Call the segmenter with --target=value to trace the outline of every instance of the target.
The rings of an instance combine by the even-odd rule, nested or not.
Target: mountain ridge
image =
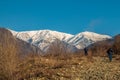
[[[11,30],[10,30],[14,36],[18,38],[34,45],[37,46],[42,50],[46,48],[50,48],[49,47],[51,44],[52,43],[57,39],[66,43],[75,47],[79,49],[83,49],[85,47],[89,46],[91,44],[95,43],[95,42],[104,40],[112,38],[113,37],[111,37],[107,35],[98,34],[93,32],[85,31],[86,32],[81,32],[75,35],[70,34],[57,31],[49,30],[42,30],[28,31],[24,31],[18,32]]]

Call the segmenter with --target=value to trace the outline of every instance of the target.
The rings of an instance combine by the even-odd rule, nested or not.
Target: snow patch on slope
[[[92,32],[87,32],[89,31],[82,32],[75,35],[68,34],[66,33],[60,32],[49,30],[44,30],[30,31],[26,31],[18,32],[11,30],[10,30],[13,34],[15,36],[20,39],[32,44],[38,46],[41,50],[46,51],[49,47],[51,44],[52,43],[56,40],[59,40],[65,42],[67,44],[72,45],[78,48],[79,49],[83,49],[85,47],[89,46],[89,45],[98,41],[107,40],[105,39],[110,39],[111,37],[107,35],[103,35]]]

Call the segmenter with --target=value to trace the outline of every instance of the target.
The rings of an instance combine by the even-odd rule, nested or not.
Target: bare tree
[[[57,39],[52,43],[51,44],[49,47],[49,49],[47,53],[48,54],[52,56],[58,56],[62,55],[63,56],[64,54],[64,57],[67,53],[67,45],[63,42],[62,42],[58,39]]]
[[[120,35],[118,35],[116,36],[114,41],[115,41],[113,46],[115,54],[120,54]]]

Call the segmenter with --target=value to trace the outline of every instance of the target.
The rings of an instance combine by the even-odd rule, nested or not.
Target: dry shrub
[[[91,45],[89,50],[91,51],[93,56],[106,56],[106,53],[107,49],[108,49],[113,46],[113,40],[109,39],[110,40],[106,40],[95,43]]]
[[[116,54],[120,55],[120,35],[116,35],[118,36],[115,36],[113,48],[115,53]]]
[[[54,70],[64,67],[65,64],[66,66],[66,62],[64,61],[58,60],[54,58],[53,59],[48,57],[40,56],[34,56],[36,55],[33,56],[29,55],[31,56],[26,56],[24,60],[22,60],[19,64],[19,68],[18,66],[19,70],[17,73],[18,80],[19,79],[27,79],[28,80],[33,77],[46,77],[48,79],[49,78],[53,78],[51,77],[57,73],[54,71]]]
[[[50,45],[48,52],[48,54],[55,56],[57,56],[63,53],[65,54],[67,52],[66,49],[67,51],[67,47],[68,46],[64,45],[64,43],[60,42],[62,41],[56,40]]]
[[[16,46],[15,39],[9,31],[3,28],[0,28],[0,39],[1,37],[0,42],[0,80],[14,80],[15,79],[14,72],[16,70],[17,62],[17,50]]]
[[[46,57],[59,59],[62,60],[70,59],[72,57],[71,54],[73,54],[69,52],[66,44],[65,43],[58,40],[57,40],[51,44],[48,51],[45,55]]]
[[[87,58],[89,62],[93,62],[93,56],[91,51],[89,51],[87,57]]]

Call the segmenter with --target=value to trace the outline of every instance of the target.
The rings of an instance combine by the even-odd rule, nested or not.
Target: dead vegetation
[[[57,45],[51,45],[52,47],[48,53],[44,55],[35,54],[31,54],[20,57],[18,57],[17,50],[18,49],[16,45],[15,40],[13,36],[12,37],[10,32],[6,33],[6,29],[5,31],[4,29],[0,31],[0,35],[1,39],[0,40],[0,80],[120,80],[120,62],[119,64],[120,57],[119,52],[120,46],[118,46],[119,42],[119,38],[115,39],[115,43],[113,45],[114,50],[116,54],[113,55],[113,61],[111,62],[109,62],[109,60],[106,55],[106,51],[108,47],[112,47],[108,45],[110,44],[106,44],[106,42],[101,42],[94,46],[90,48],[89,47],[88,56],[84,56],[84,55],[83,51],[82,51],[78,53],[67,53],[66,51],[66,47],[57,42]],[[4,35],[2,34],[5,33]]]
[[[0,30],[0,39],[1,37],[0,42],[0,80],[7,80],[12,79],[13,80],[14,79],[14,75],[13,77],[17,64],[17,50],[16,46],[17,48],[15,41],[15,39],[9,31],[3,28],[1,29]]]
[[[113,47],[115,54],[120,55],[120,34],[116,36],[115,35],[114,43]]]
[[[18,69],[20,69],[15,73],[17,73],[16,75],[18,79],[19,80],[114,80],[119,80],[120,78],[120,65],[119,61],[114,58],[112,62],[109,62],[108,58],[106,57],[92,57],[91,61],[86,57],[85,56],[81,56],[81,58],[78,54],[76,55],[72,55],[72,58],[69,59],[64,57],[66,59],[62,59],[58,57],[57,59],[54,57],[51,58],[49,57],[37,56],[33,57],[29,58],[31,57],[26,58],[26,60],[22,61],[19,65]]]
[[[119,58],[120,56],[115,54],[113,56],[113,61],[111,62],[109,62],[109,60],[106,54],[106,51],[108,48],[113,46],[113,43],[111,44],[106,43],[106,41],[104,42],[97,43],[97,45],[91,47],[88,52],[88,56],[84,56],[84,55],[83,51],[74,54],[70,53],[66,53],[64,52],[64,48],[56,45],[52,45],[52,47],[50,53],[43,56],[37,56],[39,55],[32,57],[34,56],[29,56],[23,61],[22,61],[18,67],[19,70],[18,71],[16,75],[19,80],[119,80],[120,78],[120,67]]]

